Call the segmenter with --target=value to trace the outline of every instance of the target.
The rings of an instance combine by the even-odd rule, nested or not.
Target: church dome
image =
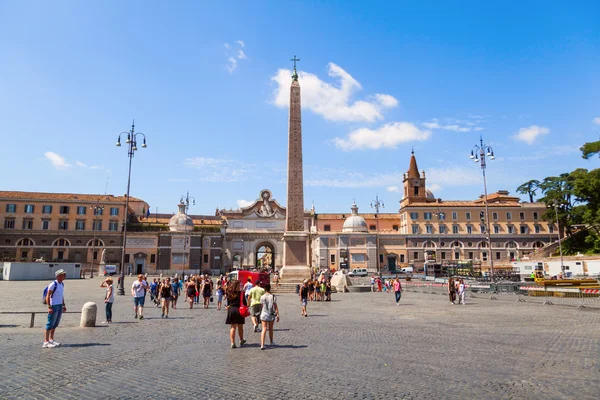
[[[179,212],[171,217],[169,224],[169,230],[177,232],[182,231],[182,232],[187,230],[192,231],[194,226],[192,218],[186,215],[185,211],[186,205],[182,201],[178,206]]]
[[[344,221],[342,232],[345,233],[368,233],[368,228],[366,222],[363,217],[358,215],[358,206],[354,203],[351,208],[353,214]]]
[[[435,196],[431,190],[427,189],[426,192],[426,198],[429,199],[434,199],[435,201]]]

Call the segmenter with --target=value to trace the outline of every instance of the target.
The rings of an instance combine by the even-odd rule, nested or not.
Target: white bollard
[[[97,305],[93,302],[88,302],[83,305],[80,323],[80,327],[95,327],[96,323]]]

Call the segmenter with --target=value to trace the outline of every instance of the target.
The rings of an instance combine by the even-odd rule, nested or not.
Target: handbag
[[[242,317],[246,318],[246,317],[250,316],[250,312],[248,307],[243,304],[243,295],[242,293],[240,300],[239,312]]]
[[[213,302],[213,297],[210,297],[210,302]]]

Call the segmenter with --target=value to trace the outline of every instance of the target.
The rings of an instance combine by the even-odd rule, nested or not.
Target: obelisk
[[[304,213],[302,149],[301,104],[301,94],[296,67],[296,63],[300,59],[293,57],[294,67],[290,92],[290,98],[288,142],[287,191],[286,227],[283,239],[284,243],[283,257],[284,261],[280,277],[286,282],[297,282],[310,277],[309,260],[308,232],[305,228]]]

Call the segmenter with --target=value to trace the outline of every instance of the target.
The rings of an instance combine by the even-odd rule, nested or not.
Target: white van
[[[405,267],[407,268],[402,268],[400,272],[403,273],[413,273],[413,267]]]
[[[353,269],[349,274],[348,272],[348,276],[355,277],[355,276],[360,277],[358,276],[364,277],[368,276],[368,272],[366,268],[355,268],[357,269]]]

